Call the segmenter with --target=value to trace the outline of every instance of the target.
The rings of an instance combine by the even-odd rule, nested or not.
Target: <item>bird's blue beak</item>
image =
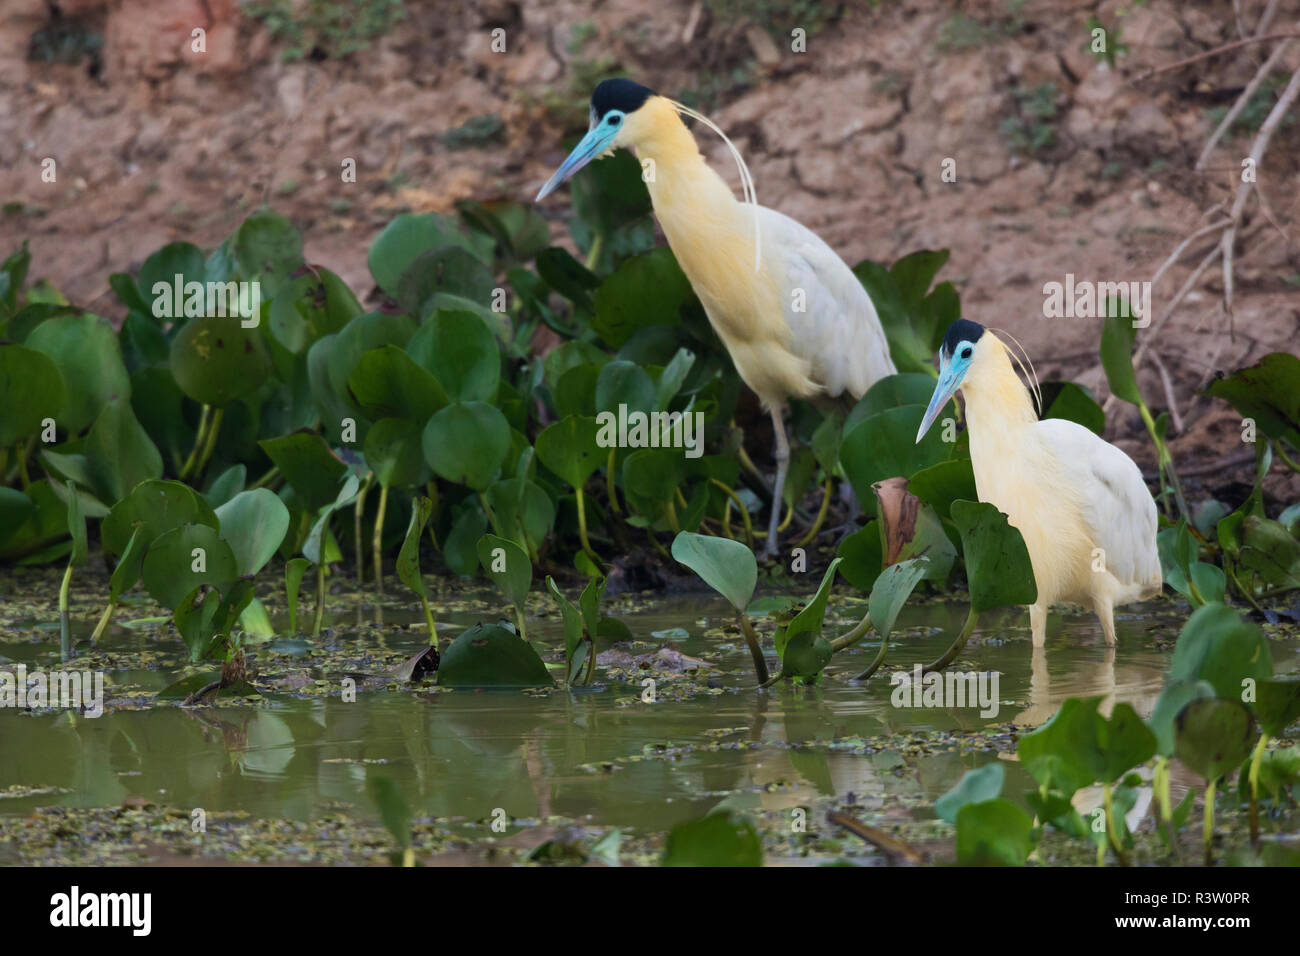
[[[965,372],[965,366],[960,366],[955,362],[945,360],[941,354],[941,366],[939,378],[917,433],[917,444],[929,429],[942,410],[953,397],[961,383]]]
[[[542,200],[578,171],[608,149],[618,130],[618,127],[607,127],[604,123],[592,127],[538,193],[535,202]]]

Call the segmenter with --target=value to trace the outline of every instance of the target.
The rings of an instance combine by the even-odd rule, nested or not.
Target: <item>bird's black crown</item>
[[[642,106],[649,97],[656,95],[653,90],[624,78],[604,80],[596,86],[591,99],[591,106],[596,116],[601,117],[611,110],[618,110],[628,115]]]
[[[942,353],[951,356],[955,351],[959,343],[965,341],[973,343],[977,342],[985,331],[985,327],[976,322],[965,319],[958,319],[950,325],[944,337],[941,348]]]

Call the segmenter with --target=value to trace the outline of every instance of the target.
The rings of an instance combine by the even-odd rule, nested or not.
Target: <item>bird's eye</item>
[[[619,124],[620,117],[616,115],[609,115],[606,120],[607,125],[614,126]]]
[[[965,346],[962,350],[960,354],[962,358],[970,358],[972,354],[972,350],[969,346]]]

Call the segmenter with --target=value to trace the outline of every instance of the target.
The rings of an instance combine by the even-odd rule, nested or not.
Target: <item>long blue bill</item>
[[[616,128],[609,128],[602,125],[591,128],[538,193],[535,202],[543,199],[565,181],[606,150],[617,132]]]
[[[941,368],[938,381],[917,433],[916,442],[919,442],[929,429],[942,410],[952,398],[960,385],[965,369],[955,367],[955,363],[944,361],[941,355]]]

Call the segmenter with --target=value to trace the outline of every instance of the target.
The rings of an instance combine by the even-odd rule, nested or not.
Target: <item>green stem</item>
[[[318,637],[322,626],[325,601],[325,565],[323,559],[318,565],[316,596],[316,602],[313,625],[313,637]]]
[[[73,570],[73,566],[70,560],[65,570],[59,592],[60,631],[61,639],[61,652],[66,657],[70,650],[69,588]]]
[[[372,545],[375,580],[377,592],[382,595],[384,593],[383,582],[382,553],[383,528],[386,512],[389,488],[386,484],[381,484],[379,502],[373,530]]]
[[[522,607],[517,606],[514,608],[517,627],[520,635],[526,642],[528,640],[526,633],[524,612]]]
[[[753,550],[754,546],[754,536],[751,517],[747,508],[731,487],[718,479],[712,477],[711,483],[722,490],[728,497],[728,503],[734,502],[741,514],[744,525],[747,545]],[[724,532],[730,537],[729,511],[724,513]]]
[[[1104,809],[1106,820],[1107,832],[1111,845],[1114,850],[1118,861],[1121,866],[1128,866],[1128,861],[1124,852],[1121,838],[1114,814],[1111,783],[1107,782],[1103,784],[1104,802]]]
[[[588,270],[594,270],[599,260],[603,249],[604,237],[603,233],[597,233],[594,238],[586,260],[585,265]]]
[[[487,498],[486,493],[480,492],[479,495],[480,504],[493,530],[493,533],[500,537],[508,537],[504,532],[496,516],[495,511],[491,506]]]
[[[1300,474],[1300,463],[1298,463],[1288,456],[1282,446],[1282,442],[1279,440],[1274,443],[1273,448],[1274,452],[1282,461],[1287,467]]]
[[[429,602],[425,596],[421,593],[420,598],[430,636],[430,645],[436,648],[438,644],[436,626]]]
[[[1214,825],[1214,809],[1216,781],[1210,781],[1205,793],[1203,832],[1205,862],[1207,866],[1212,865],[1213,858],[1212,849],[1212,841]]]
[[[208,430],[201,455],[195,466],[192,477],[196,483],[202,475],[214,452],[224,412],[224,407],[217,407],[210,418]]]
[[[960,632],[957,637],[945,653],[937,660],[922,669],[922,673],[926,674],[943,669],[954,660],[964,647],[975,627],[979,614],[972,606]]]
[[[828,514],[832,488],[832,482],[828,477],[824,484],[822,500],[819,511],[814,523],[803,537],[794,545],[798,548],[805,548],[815,539],[823,524]]]
[[[621,514],[621,510],[619,505],[614,478],[615,466],[616,448],[611,448],[608,457],[606,470],[607,490],[612,512],[616,515]]]
[[[364,566],[365,562],[363,540],[363,519],[366,496],[373,480],[373,473],[368,473],[358,493],[354,503],[354,538],[356,561],[356,575],[358,586],[364,586]]]
[[[261,476],[256,482],[249,486],[249,490],[253,490],[261,488],[267,485],[279,475],[279,471],[278,466],[274,466]]]
[[[91,636],[91,642],[93,643],[99,640],[109,624],[115,609],[115,602],[110,601],[105,608]]]
[[[196,463],[205,439],[210,415],[212,411],[211,406],[203,404],[199,421],[195,436],[195,441],[190,453],[181,468],[178,477],[182,480],[188,479]]]
[[[833,654],[834,653],[854,645],[860,641],[868,632],[872,628],[869,612],[849,631],[839,637],[832,639],[830,643]]]
[[[34,434],[29,440],[19,446],[18,455],[18,472],[22,488],[25,492],[30,486],[30,482],[27,464],[27,460],[31,454],[36,438]]]
[[[1175,470],[1173,460],[1167,445],[1157,434],[1155,422],[1145,402],[1140,402],[1138,406],[1143,421],[1157,449],[1159,465],[1162,475],[1162,480],[1167,477],[1169,485],[1173,492],[1179,513],[1190,518],[1190,512],[1186,503],[1180,481]]]
[[[1258,846],[1259,836],[1258,794],[1259,775],[1263,757],[1269,738],[1268,733],[1261,733],[1252,757],[1249,770],[1250,797],[1249,812],[1249,820],[1251,840],[1252,844]]]
[[[767,685],[770,681],[768,669],[756,634],[746,614],[742,610],[738,615],[739,621],[745,636],[746,641],[750,649],[758,679],[760,685]]]
[[[582,488],[576,488],[576,504],[579,527],[579,535],[582,548],[598,569],[603,569],[603,564],[592,548],[589,541],[586,521],[584,492]]]

